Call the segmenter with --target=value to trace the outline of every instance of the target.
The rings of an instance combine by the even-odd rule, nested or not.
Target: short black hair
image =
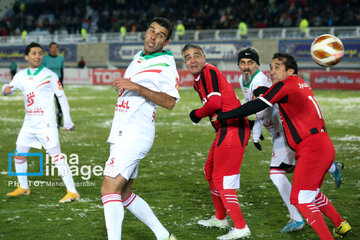
[[[150,25],[154,22],[158,23],[161,26],[167,29],[168,30],[168,34],[166,40],[169,40],[171,38],[173,30],[173,27],[169,20],[165,19],[167,18],[159,17],[154,17],[149,24],[148,28],[149,26],[150,28]]]
[[[294,74],[298,74],[298,67],[297,62],[293,56],[287,53],[283,53],[279,52],[274,54],[272,59],[278,59],[283,62],[285,66],[285,70],[292,69],[294,70]]]
[[[25,55],[28,55],[32,48],[37,47],[41,48],[43,51],[43,49],[40,44],[36,43],[37,42],[33,42],[28,45],[27,46],[25,50]]]
[[[52,45],[56,45],[58,48],[59,45],[55,42],[51,42],[49,45],[49,49]]]
[[[184,56],[185,51],[186,51],[193,48],[198,49],[199,49],[202,55],[205,55],[203,49],[201,48],[202,47],[196,44],[189,43],[185,45],[182,50],[182,54],[183,58]]]

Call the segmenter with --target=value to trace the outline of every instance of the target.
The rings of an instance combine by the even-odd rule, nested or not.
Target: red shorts
[[[325,175],[335,159],[335,150],[332,142],[327,133],[319,133],[306,138],[297,146],[295,158],[297,159],[297,164],[293,176],[292,189],[290,199],[291,204],[309,203],[315,200],[316,195],[322,184]]]
[[[239,137],[239,128],[228,128],[226,132],[218,129],[216,137],[213,143],[209,152],[207,160],[204,167],[205,177],[208,181],[213,181],[216,190],[231,189],[235,189],[240,187],[240,176],[239,172],[243,158],[244,151],[248,141],[250,133],[249,131],[245,131],[242,136],[243,136],[242,142]]]

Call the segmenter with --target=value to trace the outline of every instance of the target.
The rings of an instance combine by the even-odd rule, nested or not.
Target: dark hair
[[[25,55],[28,55],[32,48],[37,47],[41,48],[43,50],[40,44],[33,42],[28,45],[27,46],[25,50]]]
[[[295,59],[292,55],[285,53],[275,53],[272,59],[278,59],[283,62],[283,63],[285,66],[285,70],[292,69],[294,70],[294,74],[298,74],[298,67],[297,63]]]
[[[205,55],[203,49],[198,45],[189,43],[185,45],[182,50],[182,54],[183,58],[184,56],[185,51],[186,51],[193,48],[198,49],[199,49],[202,55]]]
[[[51,45],[56,45],[58,48],[58,44],[55,42],[51,42],[49,45],[49,47],[50,49]]]
[[[160,17],[156,17],[152,19],[149,25],[149,26],[154,22],[158,23],[161,26],[167,29],[168,30],[168,34],[166,40],[169,40],[171,38],[173,30],[173,27],[171,23],[166,18]]]

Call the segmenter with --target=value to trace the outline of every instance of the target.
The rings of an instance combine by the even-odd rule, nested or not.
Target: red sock
[[[212,181],[209,181],[209,185],[213,202],[213,203],[215,210],[215,217],[218,219],[223,220],[226,216],[226,210],[224,207],[224,205],[221,199],[218,191],[216,190],[215,189],[214,185]]]
[[[219,190],[220,196],[224,205],[225,208],[232,220],[233,220],[235,228],[241,229],[245,227],[246,223],[241,210],[236,193],[236,189],[228,189],[224,190]]]
[[[331,240],[333,239],[332,235],[327,227],[326,223],[325,222],[319,209],[312,203],[306,203],[304,204],[297,204],[295,205],[296,207],[302,214],[311,227],[316,231],[319,236],[321,240]]]
[[[315,200],[315,204],[323,214],[329,218],[333,223],[336,227],[340,225],[344,220],[336,210],[332,204],[325,195],[320,192],[319,193]]]

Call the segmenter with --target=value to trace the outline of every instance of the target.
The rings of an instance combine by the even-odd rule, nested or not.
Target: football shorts
[[[295,152],[291,150],[287,143],[283,132],[279,132],[281,133],[276,133],[275,138],[274,136],[272,140],[273,144],[273,151],[270,166],[270,168],[279,168],[282,163],[286,166],[290,165],[291,166],[295,166],[296,164],[295,156]],[[288,169],[283,169],[286,170]]]
[[[35,148],[40,149],[42,148],[42,146],[47,150],[53,148],[55,148],[59,143],[58,131],[57,127],[53,127],[37,129],[25,127],[22,127],[18,135],[17,139],[16,144],[20,146]]]
[[[150,149],[152,144],[144,144],[140,147],[141,146],[132,146],[121,144],[110,144],[110,154],[108,159],[105,164],[104,175],[113,178],[117,177],[120,174],[127,180],[136,178],[138,173],[138,169],[140,162],[140,160],[144,158]]]

